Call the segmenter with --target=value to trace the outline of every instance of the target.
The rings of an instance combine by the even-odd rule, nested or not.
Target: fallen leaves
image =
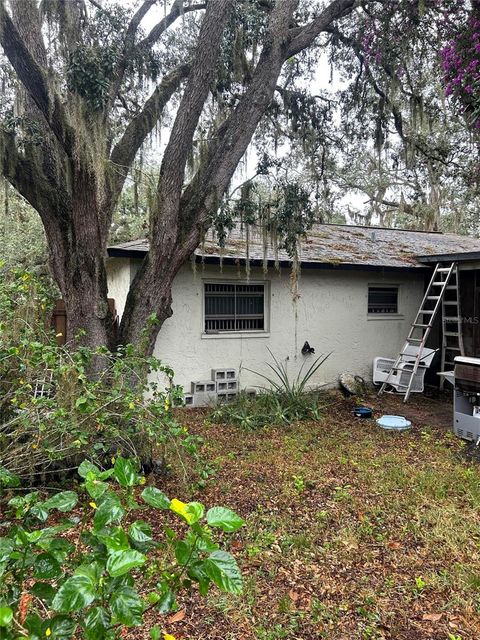
[[[169,616],[168,621],[169,625],[184,620],[186,616],[186,609],[182,609],[170,616]]]

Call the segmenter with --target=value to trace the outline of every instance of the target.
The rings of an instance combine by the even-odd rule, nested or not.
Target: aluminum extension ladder
[[[459,307],[458,272],[457,264],[453,262],[446,266],[437,263],[421,304],[410,330],[405,343],[397,357],[386,379],[379,390],[379,395],[384,393],[392,376],[401,363],[411,363],[412,367],[408,369],[408,383],[402,385],[399,391],[404,394],[404,403],[408,400],[411,390],[414,377],[422,360],[423,351],[437,314],[440,309],[445,313],[447,308],[453,309],[453,316],[449,310],[446,319],[451,322],[456,321],[456,331],[443,331],[442,360],[442,370],[444,365],[453,365],[453,360],[447,360],[447,352],[456,350],[462,354],[463,350],[461,340],[461,321]],[[418,352],[413,363],[411,355],[407,357],[406,351],[411,346],[418,347]],[[446,299],[446,294],[454,289],[456,293],[456,312],[452,300]],[[458,344],[454,347],[448,345],[448,339],[456,338]],[[453,274],[455,274],[456,284],[451,286],[449,283]]]

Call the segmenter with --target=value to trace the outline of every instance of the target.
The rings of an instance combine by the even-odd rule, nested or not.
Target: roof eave
[[[420,263],[427,264],[442,262],[459,262],[476,261],[480,261],[480,251],[475,251],[471,252],[450,253],[446,254],[434,254],[423,256],[416,256],[416,258]]]
[[[420,265],[407,265],[403,266],[395,265],[369,264],[361,263],[349,263],[332,260],[323,262],[317,261],[302,261],[301,264],[302,269],[322,269],[367,271],[398,272],[412,272],[420,273],[426,271],[428,267]],[[246,265],[246,258],[242,257],[210,255],[202,256],[196,254],[195,259],[196,263],[213,264],[217,265],[221,263],[228,266]],[[109,247],[107,251],[109,257],[131,258],[141,259],[146,255],[147,251],[142,250],[124,249]],[[267,265],[272,267],[277,265],[282,268],[291,268],[291,261],[285,260],[279,260],[277,264],[275,260],[267,260]],[[249,265],[253,267],[263,267],[264,261],[260,259],[249,259]]]

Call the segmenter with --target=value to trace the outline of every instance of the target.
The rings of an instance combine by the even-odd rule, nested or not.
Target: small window
[[[392,287],[370,286],[368,290],[368,314],[398,314],[398,287]]]
[[[204,329],[206,333],[253,331],[265,331],[265,284],[210,283],[205,283],[204,289],[205,303],[205,321]]]

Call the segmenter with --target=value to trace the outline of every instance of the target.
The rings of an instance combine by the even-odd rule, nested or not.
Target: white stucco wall
[[[268,348],[280,359],[286,360],[289,373],[293,377],[305,361],[301,349],[306,339],[315,350],[315,356],[306,358],[309,362],[322,353],[333,352],[312,382],[317,383],[335,384],[341,372],[348,371],[370,379],[373,358],[380,355],[394,357],[401,347],[421,301],[423,290],[423,275],[322,269],[302,271],[299,288],[300,298],[294,303],[290,289],[290,274],[287,269],[280,274],[272,269],[266,276],[261,269],[251,271],[250,281],[268,281],[267,296],[268,332],[249,334],[203,335],[203,280],[222,280],[246,281],[244,269],[212,266],[198,267],[196,273],[187,265],[179,272],[173,287],[173,316],[166,321],[157,340],[155,355],[174,369],[177,383],[183,385],[189,392],[191,380],[210,379],[211,369],[231,367],[241,371],[240,379],[241,387],[262,384],[259,378],[244,368],[270,373],[265,363],[272,360]],[[367,312],[368,284],[390,284],[399,286],[399,316],[369,317]],[[111,280],[111,296],[117,299],[117,310],[123,309],[125,294],[124,287],[132,274],[123,260],[123,267],[116,265]],[[135,263],[131,263],[131,272],[135,271]]]
[[[115,299],[115,308],[120,318],[123,313],[128,292],[131,280],[131,261],[127,258],[109,258],[107,261],[107,273],[108,297]]]

